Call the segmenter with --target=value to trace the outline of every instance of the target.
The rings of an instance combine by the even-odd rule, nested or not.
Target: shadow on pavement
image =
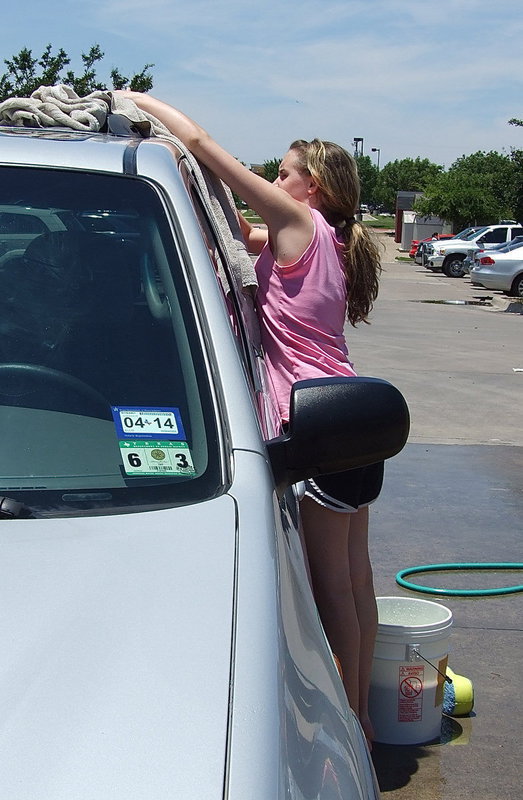
[[[458,721],[450,717],[443,716],[442,720],[441,737],[429,743],[412,745],[397,745],[377,743],[373,743],[372,757],[381,793],[399,789],[407,785],[411,781],[411,777],[419,771],[419,762],[434,755],[434,748],[452,742],[457,743],[458,739],[464,735],[464,729]]]

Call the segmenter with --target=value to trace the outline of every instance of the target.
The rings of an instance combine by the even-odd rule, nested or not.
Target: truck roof
[[[124,136],[102,133],[73,131],[67,128],[49,128],[41,129],[0,127],[0,164],[27,166],[40,166],[61,168],[84,169],[123,174],[135,174],[136,153],[138,149],[163,146],[169,149],[172,154],[179,158],[181,154],[173,144],[159,137],[145,139],[138,136]]]

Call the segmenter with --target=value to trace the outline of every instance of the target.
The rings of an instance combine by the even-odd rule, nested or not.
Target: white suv
[[[469,228],[456,235],[453,239],[432,243],[428,246],[425,265],[428,269],[435,271],[442,271],[449,277],[462,277],[467,271],[465,259],[472,256],[478,249],[488,249],[502,242],[508,242],[517,236],[523,234],[523,226],[515,223],[505,223],[477,228]]]

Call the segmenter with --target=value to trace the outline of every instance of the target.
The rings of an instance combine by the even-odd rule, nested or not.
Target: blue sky
[[[26,45],[38,56],[49,42],[57,50],[62,46],[72,58],[71,68],[81,71],[80,54],[97,42],[106,54],[98,73],[106,80],[113,65],[128,75],[153,61],[154,94],[178,106],[208,129],[231,153],[251,164],[283,155],[292,139],[318,137],[338,142],[351,150],[354,137],[364,138],[364,152],[376,158],[369,148],[380,147],[381,166],[397,158],[421,156],[448,167],[458,156],[481,150],[509,151],[511,146],[523,148],[523,129],[507,125],[509,117],[523,117],[523,15],[521,0],[431,0],[256,0],[111,0],[23,0],[7,3],[2,13],[2,59],[9,58]]]

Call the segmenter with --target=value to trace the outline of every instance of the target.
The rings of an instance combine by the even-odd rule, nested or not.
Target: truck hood
[[[455,246],[463,247],[470,246],[475,246],[475,241],[470,239],[470,241],[462,239],[449,239],[447,240],[443,240],[432,243],[436,249],[452,248]]]
[[[227,495],[211,501],[183,508],[106,517],[17,520],[2,525],[0,544],[0,608],[2,651],[0,666],[1,747],[0,796],[14,800],[67,800],[168,798],[222,798],[228,715],[236,541],[235,502]]]

